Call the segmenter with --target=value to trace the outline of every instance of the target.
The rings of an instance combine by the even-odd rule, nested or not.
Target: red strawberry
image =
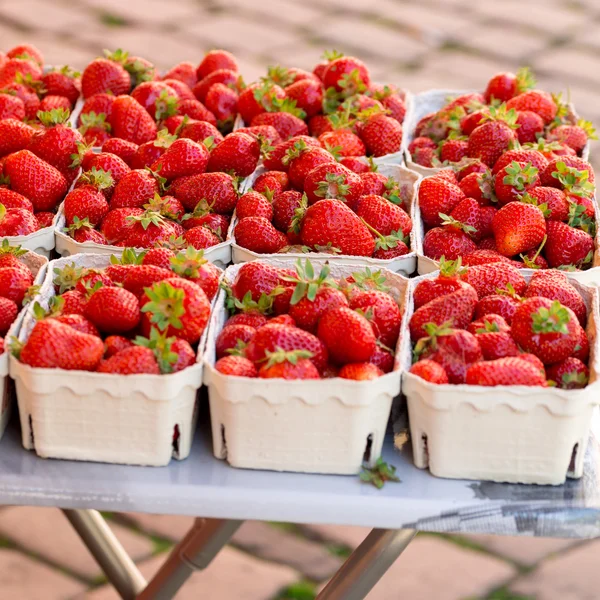
[[[546,186],[562,188],[563,186],[559,179],[560,172],[568,173],[570,167],[580,171],[588,173],[588,180],[591,184],[595,183],[595,174],[592,165],[588,162],[576,156],[560,156],[550,160],[540,174],[541,184]],[[565,167],[560,169],[560,163],[564,163]]]
[[[533,167],[531,163],[521,163],[514,161],[496,173],[494,184],[494,190],[497,198],[501,206],[518,199],[521,195],[539,185],[540,181],[537,168]]]
[[[309,118],[321,112],[323,99],[323,87],[320,82],[309,79],[295,80],[295,82],[285,88],[285,97],[290,98],[296,102],[296,106],[304,111]]]
[[[62,314],[79,314],[83,315],[87,301],[86,295],[74,289],[65,292],[58,297],[61,302],[61,307],[60,309]]]
[[[240,324],[236,325],[232,325],[224,328],[217,337],[215,344],[216,344],[216,355],[218,359],[228,355],[230,350],[234,350],[240,346],[244,346],[253,338],[256,333],[256,329],[248,325]]]
[[[554,221],[566,221],[569,217],[569,203],[565,195],[561,190],[551,187],[537,186],[522,196],[521,200],[539,207],[544,213],[546,219]]]
[[[109,358],[122,350],[133,346],[133,342],[129,339],[122,336],[116,335],[112,335],[114,336],[109,336],[104,340],[105,350],[104,354],[105,358]]]
[[[10,154],[27,148],[36,130],[32,127],[15,119],[5,119],[0,121],[0,157],[9,155]]]
[[[55,95],[67,97],[73,107],[79,97],[81,85],[79,75],[67,66],[53,69],[44,74],[42,78],[42,83],[48,95]]]
[[[69,314],[67,315],[60,315],[51,317],[59,322],[69,326],[79,332],[100,337],[100,334],[94,324],[82,315],[78,314]]]
[[[455,291],[437,298],[423,305],[415,311],[410,320],[410,328],[411,338],[414,342],[428,334],[424,326],[430,322],[440,326],[450,321],[455,328],[466,328],[471,321],[477,300],[477,295],[474,289],[469,285],[465,285]]]
[[[169,148],[164,153],[152,166],[152,170],[168,181],[181,177],[204,173],[209,162],[209,153],[205,146],[188,139],[181,139],[173,142]]]
[[[540,297],[532,297],[524,300],[517,309],[512,319],[512,334],[514,339],[525,351],[533,354],[540,358],[545,365],[560,362],[572,354],[579,340],[579,324],[575,315],[570,309],[563,306],[559,302]]]
[[[306,177],[313,170],[320,165],[329,164],[333,161],[332,155],[325,149],[318,147],[307,146],[301,141],[295,145],[294,149],[290,150],[283,159],[283,163],[288,166],[288,175],[291,185],[298,190],[303,190]]]
[[[321,199],[332,199],[336,198],[344,201],[352,208],[356,206],[359,197],[364,193],[361,179],[354,174],[348,171],[348,169],[339,163],[329,162],[320,165],[311,170],[306,176],[304,180],[303,188],[308,200],[309,204],[313,204]]]
[[[539,246],[546,235],[546,224],[543,212],[535,205],[519,202],[511,202],[499,210],[494,216],[492,227],[498,252],[509,257]]]
[[[234,72],[238,72],[238,64],[233,54],[225,50],[212,50],[207,52],[197,68],[196,74],[198,80],[201,80],[219,69],[228,69]]]
[[[535,143],[540,135],[544,133],[544,121],[537,113],[530,111],[518,111],[516,122],[519,126],[516,131],[517,136],[519,143],[523,144],[528,143]]]
[[[263,217],[255,216],[257,217],[248,217],[239,221],[235,228],[234,233],[238,245],[252,251],[266,254],[275,253],[279,251],[288,244],[286,237],[271,224],[269,220]]]
[[[333,362],[340,365],[358,362],[367,362],[374,351],[376,344],[376,339],[369,321],[357,312],[345,307],[339,307],[327,311],[318,322],[318,337],[324,343]]]
[[[88,145],[93,146],[101,146],[107,141],[111,139],[110,130],[110,125],[106,120],[106,116],[103,114],[97,115],[94,113],[86,113],[81,115],[80,122],[79,132],[83,137],[84,142]]]
[[[369,118],[361,129],[360,136],[366,147],[367,153],[373,156],[378,157],[394,153],[399,151],[401,146],[403,133],[402,127],[398,121],[391,117],[381,114],[375,114]]]
[[[247,217],[254,216],[263,217],[270,221],[273,219],[273,206],[265,196],[257,192],[250,190],[239,198],[236,208],[236,214],[239,220]]]
[[[471,385],[488,386],[509,385],[546,386],[546,381],[544,377],[538,369],[524,360],[518,357],[507,357],[489,361],[476,363],[470,366],[466,375],[466,384]]]
[[[103,220],[100,226],[100,230],[110,244],[121,242],[127,237],[136,223],[130,220],[129,217],[134,216],[140,217],[144,214],[144,210],[140,208],[119,208],[110,211]]]
[[[486,103],[491,104],[494,99],[504,103],[517,95],[529,89],[536,84],[528,68],[522,68],[515,74],[508,72],[497,74],[490,79],[485,90],[484,95]]]
[[[342,254],[362,256],[371,256],[375,248],[375,242],[368,229],[356,214],[343,203],[337,200],[330,200],[326,199],[318,202],[307,209],[301,227],[301,234],[302,243],[313,248],[331,246],[340,250]]]
[[[86,171],[90,171],[96,168],[96,170],[101,170],[107,173],[112,177],[114,184],[118,184],[122,177],[131,171],[128,165],[121,159],[118,156],[103,152],[99,154],[91,154],[90,158],[84,157],[82,165]],[[104,194],[108,193],[108,198],[112,193],[113,188],[107,188]]]
[[[243,265],[238,272],[236,279],[232,286],[232,291],[235,298],[242,300],[249,291],[253,301],[258,302],[262,294],[270,294],[280,283],[280,275],[278,270],[270,265],[257,262],[251,262]]]
[[[238,94],[233,90],[227,86],[221,83],[217,83],[212,85],[206,95],[204,103],[207,109],[214,114],[220,127],[231,127],[238,112],[237,103],[238,105]]]
[[[369,321],[378,340],[386,346],[390,348],[395,348],[399,333],[402,318],[400,310],[396,301],[388,294],[384,292],[374,290],[356,293],[350,300],[350,308],[361,311]]]
[[[0,90],[19,78],[28,79],[28,75],[34,81],[40,80],[42,76],[42,70],[36,62],[26,57],[13,57],[6,61],[0,68]]]
[[[131,207],[142,208],[155,194],[159,192],[159,185],[156,178],[147,170],[133,170],[124,175],[116,185],[110,201],[110,206],[111,210],[119,208]]]
[[[460,162],[467,155],[468,143],[466,140],[458,139],[449,139],[442,143],[440,150],[440,160],[444,162]]]
[[[474,319],[481,319],[489,314],[496,314],[503,317],[508,324],[512,323],[512,318],[519,304],[519,299],[509,295],[501,294],[491,294],[479,300],[475,308]]]
[[[209,300],[212,300],[216,295],[219,289],[219,281],[222,273],[220,269],[203,257],[203,253],[192,248],[188,247],[185,252],[179,252],[170,262],[170,268],[181,277],[191,281],[203,289]]]
[[[163,77],[163,79],[174,79],[183,82],[191,88],[197,83],[198,77],[196,73],[196,68],[191,62],[185,61],[177,64],[167,71]]]
[[[5,337],[8,330],[16,318],[19,311],[19,308],[15,302],[7,298],[0,296],[0,337]]]
[[[272,206],[273,208],[273,223],[278,230],[285,232],[290,231],[295,214],[297,209],[302,209],[301,212],[306,209],[306,199],[303,204],[302,194],[294,190],[289,190],[279,194],[274,198]]]
[[[54,96],[48,95],[41,101],[39,107],[39,111],[44,112],[49,112],[53,110],[61,110],[70,111],[71,105],[69,99],[63,96]]]
[[[502,263],[511,264],[510,259],[500,254],[495,250],[481,249],[481,248],[462,256],[462,264],[465,266],[474,266],[500,262]]]
[[[79,370],[94,371],[101,361],[105,346],[99,337],[79,332],[67,325],[59,322],[55,319],[45,319],[36,323],[22,349],[19,359],[23,364],[38,368],[59,368],[69,370]]]
[[[251,126],[271,125],[275,128],[283,140],[287,140],[293,137],[303,135],[308,135],[308,128],[305,122],[299,117],[289,112],[281,111],[277,112],[265,112],[255,116],[250,123]]]
[[[28,150],[22,150],[8,156],[4,164],[4,172],[10,179],[12,189],[26,197],[31,201],[36,211],[53,210],[66,194],[67,190],[67,182],[63,175],[55,168],[36,156]]]
[[[476,250],[477,246],[473,240],[463,231],[459,228],[452,225],[448,225],[443,227],[435,227],[427,232],[423,240],[423,251],[425,255],[435,260],[439,260],[443,257],[447,260],[456,260],[461,256],[470,254]]]
[[[208,164],[208,171],[213,172],[220,171],[227,172],[231,171],[236,175],[242,177],[250,176],[256,168],[260,155],[260,145],[258,141],[251,136],[243,133],[234,132],[228,136],[212,150]]]
[[[401,231],[405,237],[412,231],[412,222],[409,215],[400,207],[394,204],[381,196],[375,195],[364,195],[359,200],[356,214],[373,228],[386,237],[392,233]]]
[[[32,212],[21,208],[5,208],[5,205],[0,203],[0,236],[9,236],[28,235],[37,231],[39,227],[36,219]]]
[[[224,326],[225,328],[240,324],[247,325],[255,329],[259,329],[270,322],[265,316],[258,312],[250,312],[237,313],[229,319]]]
[[[194,227],[185,231],[183,236],[186,243],[199,251],[219,244],[222,240],[218,237],[210,230],[203,226],[198,227]]]
[[[110,119],[113,135],[139,145],[156,139],[157,129],[156,124],[146,110],[135,99],[130,96],[118,96],[114,102],[112,108],[112,113]]]
[[[87,185],[73,189],[65,198],[63,208],[67,225],[73,224],[75,216],[80,220],[87,219],[90,224],[95,226],[101,221],[108,212],[109,208],[104,195],[91,185]]]
[[[158,213],[150,211],[146,211],[138,216],[130,216],[126,218],[134,224],[125,232],[125,237],[120,241],[124,246],[132,248],[146,248],[151,247],[162,241],[166,241],[176,232],[171,223],[167,221]]]
[[[572,356],[573,357],[578,359],[585,363],[587,363],[589,356],[590,349],[590,345],[589,340],[585,331],[582,326],[579,329],[578,341]]]
[[[336,91],[341,92],[349,96],[358,92],[364,92],[369,88],[370,82],[370,77],[369,72],[365,64],[357,58],[346,56],[342,56],[329,62],[323,73],[322,79],[325,88],[333,87]]]
[[[265,156],[264,163],[264,167],[270,171],[282,171],[287,172],[287,165],[282,162],[284,158],[290,150],[299,149],[303,148],[302,142],[307,146],[312,146],[321,147],[320,143],[317,139],[309,137],[305,135],[299,135],[278,144]]]
[[[464,166],[460,167],[455,173],[456,178],[459,183],[462,179],[469,175],[473,173],[489,173],[489,168],[483,163],[477,159],[468,159],[464,162]]]
[[[175,257],[176,253],[169,248],[163,247],[159,248],[154,248],[150,249],[143,255],[141,264],[146,265],[151,265],[161,267],[165,269],[171,269],[171,259]]]
[[[504,153],[496,162],[493,167],[492,172],[495,175],[507,166],[514,162],[528,164],[526,163],[531,163],[533,167],[537,168],[540,173],[541,174],[548,165],[548,160],[539,151],[531,149],[520,149],[516,150],[510,150]]]
[[[133,346],[124,349],[107,359],[102,361],[97,369],[99,373],[106,373],[122,375],[145,374],[150,374],[159,375],[160,371],[157,360],[154,353],[150,348],[139,346]]]
[[[278,101],[283,101],[286,97],[286,93],[280,86],[268,81],[265,82],[252,84],[240,93],[238,101],[238,110],[244,122],[249,123],[258,115],[267,111],[273,110]]]
[[[6,93],[0,93],[0,120],[7,119],[15,119],[21,121],[25,119],[26,113],[24,102],[17,96]]]
[[[128,93],[130,89],[131,83],[129,74],[123,66],[127,57],[127,53],[117,52],[110,54],[105,58],[99,58],[94,60],[87,66],[82,75],[81,82],[83,97],[86,99],[96,94],[109,92],[116,96]]]
[[[2,296],[13,301],[20,306],[29,288],[33,283],[33,277],[30,271],[20,263],[19,266],[6,266],[0,267],[0,290],[2,290]]]
[[[261,137],[268,141],[271,146],[274,146],[278,144],[282,141],[280,136],[275,128],[269,125],[260,125],[262,126],[248,127],[242,127],[235,130],[238,132],[245,133],[254,137],[260,141]]]
[[[361,363],[352,363],[344,365],[339,371],[338,376],[345,379],[363,381],[376,379],[385,373],[377,366],[369,362],[363,362]]]
[[[218,145],[224,139],[223,136],[215,126],[208,122],[204,121],[197,121],[189,118],[185,124],[182,121],[178,137],[190,139],[196,142],[201,143],[209,138],[213,138],[213,143]],[[174,134],[178,127],[175,127],[170,133]],[[171,117],[174,118],[181,118],[185,119],[185,117]],[[163,121],[163,125],[167,124]]]
[[[588,233],[579,229],[575,229],[564,223],[555,221],[548,221],[546,226],[547,230],[547,241],[545,247],[545,256],[551,268],[556,268],[573,265],[574,267],[579,268],[586,264],[591,263],[594,251],[594,238]]]
[[[187,210],[194,210],[200,198],[205,199],[213,211],[219,214],[232,214],[238,200],[236,184],[232,176],[225,173],[206,173],[198,175],[187,177],[174,182],[171,186],[170,191],[176,198],[180,200]]]
[[[170,268],[164,268],[159,266],[146,264],[133,264],[128,271],[122,282],[124,288],[139,298],[143,295],[145,288],[152,286],[153,284],[174,277]]]
[[[343,157],[362,156],[366,155],[366,148],[362,140],[348,128],[338,128],[331,131],[327,131],[321,134],[318,138],[324,148],[331,149],[335,149],[337,154]]]
[[[516,136],[514,130],[509,127],[505,122],[499,121],[489,121],[477,127],[470,136],[468,142],[468,156],[472,158],[477,158],[490,167],[493,167],[498,159],[508,148]]]
[[[200,121],[207,121],[216,127],[217,123],[215,116],[205,107],[203,103],[196,99],[187,99],[183,100],[179,100],[177,108],[179,114]]]
[[[92,113],[99,115],[104,114],[107,122],[110,122],[113,104],[116,98],[114,95],[106,93],[98,93],[86,99],[81,110],[81,115]]]
[[[35,61],[38,65],[43,66],[44,62],[44,57],[40,50],[35,46],[31,44],[22,44],[15,46],[8,51],[6,55],[9,58],[15,58],[24,57],[31,60]]]
[[[589,139],[595,139],[595,131],[589,122],[583,121],[579,121],[577,125],[560,125],[554,128],[548,133],[548,141],[557,141],[570,147],[578,154],[581,154]]]
[[[472,173],[466,176],[460,181],[459,186],[465,196],[476,200],[480,205],[484,206],[490,201],[492,194],[492,187],[489,172],[488,175],[481,173]]]
[[[408,372],[418,376],[428,382],[438,384],[445,384],[449,383],[448,376],[442,366],[433,360],[427,359],[422,359],[412,365]]]
[[[253,362],[246,358],[239,356],[227,356],[218,360],[215,365],[215,369],[221,373],[227,375],[246,377],[257,377],[258,375],[257,370]]]
[[[462,280],[470,284],[477,292],[479,299],[489,295],[494,294],[499,290],[508,290],[519,295],[523,294],[526,288],[527,284],[520,270],[509,264],[501,263],[492,263],[483,265],[468,267],[460,276]],[[513,290],[507,287],[509,284],[513,286]]]
[[[536,113],[543,119],[545,124],[550,123],[555,117],[557,113],[557,106],[551,95],[546,92],[538,90],[530,90],[520,94],[510,99],[506,104],[507,110],[514,109],[518,111],[530,111]]]
[[[439,213],[449,214],[465,197],[462,191],[458,186],[438,177],[431,177],[423,180],[420,185],[419,189],[418,198],[421,215],[425,224],[430,227],[438,226],[442,224],[442,218]]]
[[[415,286],[413,293],[413,299],[415,310],[437,298],[446,295],[466,286],[459,278],[440,276],[435,279],[424,279]]]
[[[310,359],[313,353],[303,350],[296,350],[286,352],[282,350],[275,350],[277,351],[265,353],[267,362],[260,367],[258,374],[259,378],[280,378],[289,380],[304,379],[321,379],[317,369]]]
[[[549,366],[546,371],[548,380],[554,381],[559,388],[564,389],[577,389],[584,388],[587,384],[589,380],[589,371],[587,367],[583,362],[576,358],[569,357],[560,363]]]

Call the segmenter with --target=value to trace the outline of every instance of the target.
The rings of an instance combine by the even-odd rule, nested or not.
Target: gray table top
[[[206,517],[352,525],[385,528],[408,527],[431,531],[584,538],[600,536],[600,489],[598,478],[600,459],[600,436],[594,434],[589,446],[584,477],[580,480],[570,480],[563,486],[533,486],[439,479],[413,466],[409,451],[396,452],[390,438],[385,444],[384,459],[397,467],[401,483],[387,483],[382,490],[360,482],[358,476],[325,476],[235,469],[212,456],[208,429],[199,429],[189,458],[162,468],[122,466],[96,463],[42,459],[22,448],[18,424],[13,420],[0,444],[0,504],[89,508],[111,511],[134,511],[162,514],[179,514]]]

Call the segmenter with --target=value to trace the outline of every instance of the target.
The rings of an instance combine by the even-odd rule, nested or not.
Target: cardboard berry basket
[[[598,289],[582,284],[568,274],[571,282],[583,296],[588,310],[587,332],[591,348],[589,364],[590,382],[585,389],[571,390],[525,386],[503,386],[489,387],[469,385],[432,384],[407,371],[411,364],[411,344],[402,347],[403,393],[407,399],[414,460],[416,466],[422,469],[428,468],[433,475],[446,478],[479,479],[500,482],[559,485],[568,478],[580,478],[583,473],[584,460],[594,409],[600,402],[600,348],[597,333],[599,318]],[[434,273],[411,280],[407,309],[403,323],[405,340],[409,339],[408,324],[413,312],[413,290],[422,279],[436,277]],[[529,269],[524,274],[529,281],[534,271]]]
[[[125,248],[119,246],[99,244],[95,242],[77,242],[64,231],[66,227],[66,222],[62,203],[57,216],[55,227],[53,233],[56,239],[56,250],[61,256],[65,257],[77,254],[90,254],[112,256],[110,255],[120,256]],[[223,268],[231,262],[231,247],[232,225],[230,225],[225,241],[208,248],[204,250],[204,258],[222,268]]]
[[[5,347],[4,351],[0,356],[0,440],[3,434],[10,417],[12,405],[12,392],[11,383],[8,376],[9,370],[10,340],[18,335],[27,309],[23,308],[19,313],[9,329],[5,337]],[[46,257],[28,250],[27,254],[18,257],[19,261],[26,265],[31,271],[34,277],[34,285],[40,285],[45,275],[48,262]]]
[[[415,237],[415,243],[414,248],[417,254],[417,274],[424,275],[438,270],[440,266],[440,262],[424,255],[423,242],[425,234],[425,227],[421,216],[418,198],[418,186],[412,215],[413,221],[413,230]],[[569,277],[581,284],[600,287],[600,231],[597,226],[595,238],[595,248],[591,266],[585,270],[569,272]],[[597,224],[600,224],[600,208],[597,201],[597,197],[594,195],[595,211],[595,219]]]
[[[34,450],[40,457],[152,466],[165,466],[174,458],[183,461],[189,454],[197,417],[197,394],[202,382],[202,361],[207,335],[206,330],[199,343],[196,363],[180,372],[166,375],[132,375],[124,376],[94,372],[57,369],[33,368],[23,364],[12,355],[10,362],[10,376],[15,379],[24,449]],[[45,308],[54,294],[53,269],[74,263],[78,266],[100,268],[109,265],[109,255],[80,254],[51,261],[36,300]],[[18,339],[25,343],[35,323],[35,317],[31,306],[26,312]]]
[[[21,247],[32,251],[39,255],[49,258],[55,247],[55,229],[59,221],[59,214],[57,213],[54,218],[51,226],[45,227],[27,235],[13,236],[9,236],[2,238],[8,240],[11,245]]]
[[[379,172],[387,176],[393,177],[399,182],[404,195],[405,189],[410,203],[408,212],[413,222],[413,228],[410,234],[410,252],[403,256],[391,259],[377,259],[369,257],[330,254],[317,252],[304,253],[298,252],[267,254],[260,254],[237,245],[233,231],[238,221],[235,212],[232,221],[231,237],[232,245],[232,260],[234,264],[243,262],[247,262],[259,259],[268,259],[286,257],[295,259],[304,258],[334,262],[341,261],[347,264],[351,264],[358,268],[367,266],[376,269],[383,268],[408,276],[415,272],[417,265],[417,256],[415,251],[416,243],[413,214],[417,199],[418,184],[421,178],[419,175],[400,165],[388,164],[379,167]],[[258,176],[266,171],[260,166],[253,175],[246,180],[242,193],[249,190]]]
[[[215,342],[228,316],[225,306],[225,290],[220,290],[210,322],[203,380],[208,387],[210,406],[214,455],[235,467],[311,473],[354,474],[360,472],[364,456],[371,467],[380,456],[393,399],[400,393],[400,365],[398,352],[393,371],[371,381],[352,381],[339,378],[299,381],[238,377],[221,374],[214,367],[216,361]],[[399,274],[384,269],[386,281],[403,312],[409,281]],[[357,271],[356,265],[332,262],[330,275],[335,278],[345,277]],[[277,267],[293,268],[296,259],[281,258],[261,261]],[[232,265],[225,271],[224,282],[232,283],[242,265]],[[399,338],[397,349],[404,343],[405,331]],[[315,267],[326,262],[310,258]]]
[[[435,89],[417,94],[412,97],[411,105],[404,122],[403,151],[405,155],[405,163],[408,168],[417,172],[424,176],[433,175],[441,168],[433,167],[424,167],[414,162],[408,150],[409,145],[415,137],[415,129],[419,121],[425,116],[431,113],[436,112],[443,108],[451,98],[470,93],[482,92],[484,90],[474,90]],[[573,123],[577,123],[578,116],[572,103],[568,104],[569,112],[569,118]],[[589,140],[583,150],[581,158],[588,161],[590,144]]]

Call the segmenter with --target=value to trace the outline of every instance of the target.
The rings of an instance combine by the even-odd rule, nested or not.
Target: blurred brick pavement
[[[26,41],[37,43],[50,63],[82,67],[105,48],[121,48],[150,59],[163,69],[183,60],[199,61],[204,51],[220,46],[235,51],[247,82],[262,75],[266,66],[274,63],[310,69],[327,47],[356,54],[368,62],[374,78],[417,92],[432,88],[480,88],[493,73],[530,64],[544,89],[568,92],[582,117],[600,122],[600,6],[599,0],[421,0],[417,2],[386,0],[368,3],[363,0],[264,0],[257,2],[238,0],[0,0],[0,48]],[[468,599],[519,600],[597,599],[600,579],[596,556],[600,542],[420,535],[370,595],[369,600],[464,600]],[[178,599],[230,600],[311,599],[366,532],[357,528],[280,526],[248,522],[206,572],[194,575]],[[7,508],[0,511],[0,596],[22,600],[115,599],[117,595],[103,583],[101,573],[57,509]],[[112,515],[111,525],[147,577],[158,567],[172,543],[181,537],[192,520],[180,517],[153,518],[146,515]]]

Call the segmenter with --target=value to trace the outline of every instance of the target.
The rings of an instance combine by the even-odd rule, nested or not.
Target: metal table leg
[[[363,542],[358,546],[317,597],[317,600],[363,600],[405,549],[416,534],[415,530],[409,529],[393,530],[373,529]]]
[[[143,591],[137,596],[137,600],[171,600],[177,592],[195,570],[206,568],[222,548],[227,544],[231,537],[240,526],[243,521],[232,520],[210,519],[197,518],[193,526],[185,537],[171,552],[165,563]]]
[[[106,576],[124,600],[134,600],[139,593],[146,587],[146,581],[99,512],[94,510],[63,509],[63,512],[99,564]]]

